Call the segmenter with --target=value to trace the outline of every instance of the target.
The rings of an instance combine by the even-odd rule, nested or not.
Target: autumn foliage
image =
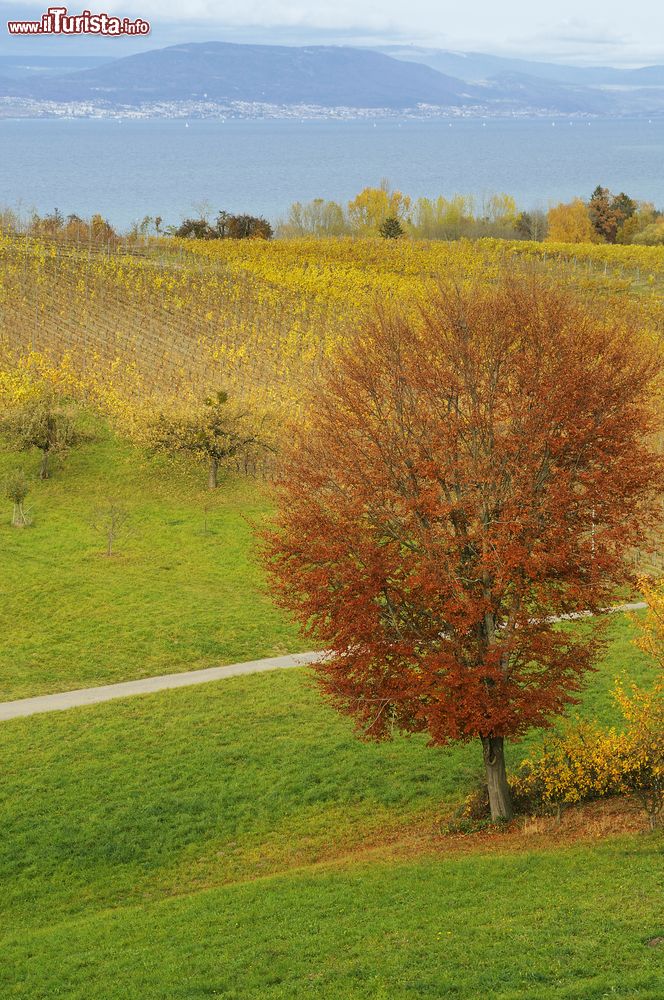
[[[279,521],[264,543],[277,598],[331,654],[316,667],[320,685],[339,710],[353,716],[366,738],[386,739],[394,729],[427,733],[434,745],[481,737],[493,818],[511,814],[502,743],[533,726],[547,726],[573,699],[602,644],[596,628],[564,629],[553,619],[583,610],[598,611],[612,602],[616,586],[630,579],[624,556],[630,546],[644,546],[655,524],[664,475],[662,461],[648,443],[657,419],[650,399],[661,361],[654,346],[621,319],[535,277],[515,279],[503,276],[495,283],[441,286],[417,315],[380,311],[339,356],[311,397],[306,420],[293,438],[278,489]]]
[[[664,808],[664,679],[660,673],[651,689],[641,688],[633,684],[627,691],[618,683],[614,696],[623,718],[621,730],[603,728],[592,722],[568,723],[564,730],[548,739],[540,753],[522,762],[519,772],[509,785],[518,800],[534,805],[557,806],[559,811],[563,805],[616,795],[633,794],[647,813],[652,830],[658,825]],[[474,805],[471,797],[468,802],[469,808]]]
[[[553,242],[576,243],[597,243],[601,240],[594,227],[585,204],[581,199],[577,198],[567,204],[562,203],[551,207],[548,212],[548,241]]]
[[[639,589],[648,607],[645,618],[635,618],[635,623],[638,628],[637,646],[658,665],[662,677],[664,677],[664,578],[658,581],[646,578],[642,578],[639,582]]]

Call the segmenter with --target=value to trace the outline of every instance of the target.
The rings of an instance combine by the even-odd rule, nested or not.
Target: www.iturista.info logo
[[[118,17],[103,13],[94,14],[87,10],[75,15],[69,15],[67,7],[49,7],[39,21],[7,21],[8,34],[19,35],[77,34],[97,34],[114,36],[127,35],[146,35],[150,33],[150,23],[140,18],[133,20],[126,17]]]

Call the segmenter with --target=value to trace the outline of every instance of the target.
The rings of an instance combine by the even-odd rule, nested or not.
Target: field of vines
[[[384,240],[203,241],[163,239],[136,246],[100,247],[0,236],[0,388],[36,369],[100,402],[119,425],[138,422],[161,406],[200,401],[222,388],[257,412],[270,413],[277,428],[298,411],[303,394],[326,362],[377,303],[413,310],[442,275],[460,282],[478,278],[489,282],[502,268],[544,271],[555,280],[595,294],[633,302],[637,323],[664,337],[664,248],[549,244],[492,240],[447,242]]]
[[[399,240],[239,241],[154,241],[141,248],[106,248],[0,236],[0,346],[5,355],[37,352],[56,362],[66,355],[75,371],[112,384],[119,395],[199,395],[221,387],[257,404],[293,406],[322,363],[376,302],[413,308],[442,274],[463,281],[475,275],[489,281],[501,266],[545,269],[560,281],[619,295],[633,296],[651,324],[661,327],[664,313],[664,248],[561,245],[491,240],[449,243]]]

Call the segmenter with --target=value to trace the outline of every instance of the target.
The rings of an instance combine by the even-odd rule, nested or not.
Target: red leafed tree
[[[265,554],[277,598],[330,653],[315,669],[322,689],[340,710],[354,717],[366,738],[385,739],[396,729],[427,732],[433,744],[480,738],[493,818],[512,815],[504,759],[504,740],[550,722],[573,698],[602,647],[598,629],[562,628],[554,619],[583,610],[599,611],[614,600],[616,586],[629,579],[624,555],[631,546],[645,546],[656,524],[664,473],[662,462],[649,442],[657,420],[652,398],[661,357],[625,320],[612,319],[599,303],[587,304],[537,278],[503,279],[494,284],[465,290],[443,287],[415,319],[379,311],[317,387],[301,429],[294,434],[277,491],[279,510],[276,527],[265,536]]]

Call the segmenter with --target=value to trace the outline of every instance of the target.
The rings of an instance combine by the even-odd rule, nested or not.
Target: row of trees
[[[122,235],[100,214],[94,214],[87,220],[76,214],[65,215],[57,208],[52,212],[41,215],[35,211],[31,212],[26,220],[18,212],[7,207],[0,209],[0,232],[15,234],[25,234],[39,238],[58,239],[66,242],[91,243],[102,245],[117,244],[122,240]]]
[[[568,203],[561,203],[551,208],[548,213],[548,239],[554,242],[595,243],[650,245],[664,245],[664,215],[650,203],[636,201],[623,192],[615,195],[607,188],[598,185],[587,203],[578,198]]]
[[[172,236],[201,239],[242,239],[251,238],[270,239],[273,235],[272,225],[264,218],[244,213],[236,214],[220,211],[212,222],[209,213],[203,212],[199,216],[186,218],[178,225],[164,226],[162,216],[146,216],[134,223],[126,233],[121,233],[99,214],[94,214],[87,220],[75,214],[65,215],[58,209],[43,215],[33,211],[25,221],[13,209],[0,209],[0,231],[16,235],[23,234],[40,238],[55,239],[65,242],[85,243],[105,246],[118,244],[123,241],[138,242],[153,236]]]
[[[385,178],[377,187],[367,187],[345,205],[330,200],[318,199],[305,203],[295,202],[277,226],[277,235],[284,238],[353,236],[361,238],[381,235],[387,237],[407,235],[413,238],[432,239],[452,239],[488,236],[511,238],[521,235],[525,238],[543,238],[545,231],[545,216],[541,213],[520,213],[514,200],[509,194],[492,194],[479,202],[471,196],[455,195],[451,198],[420,198],[415,201],[401,191],[393,190]]]
[[[230,400],[226,391],[219,391],[200,402],[171,404],[155,414],[139,412],[133,424],[133,438],[151,453],[171,456],[187,454],[206,467],[209,489],[218,488],[220,472],[230,464],[256,453],[275,451],[267,415],[258,416],[252,409]],[[6,402],[0,414],[0,433],[13,451],[37,451],[40,456],[38,478],[44,480],[50,478],[55,467],[62,464],[70,450],[94,438],[94,433],[84,420],[80,405],[50,384],[36,386],[28,397]],[[25,496],[26,479],[19,473],[6,491],[15,500],[14,525],[25,525],[22,506]]]
[[[346,204],[318,198],[307,203],[295,202],[276,226],[276,235],[283,238],[372,237],[452,240],[487,237],[573,243],[611,243],[645,245],[664,245],[664,215],[650,203],[637,201],[623,192],[616,195],[598,185],[587,202],[579,198],[553,206],[548,210],[520,211],[512,195],[501,193],[493,194],[478,200],[468,195],[412,199],[383,180],[378,187],[367,187]],[[172,236],[204,240],[231,239],[271,239],[275,234],[271,223],[263,217],[245,213],[235,214],[222,210],[213,218],[209,207],[201,206],[198,215],[186,218],[178,225],[164,226],[161,216],[147,216],[133,225],[127,234],[121,235],[99,213],[85,220],[76,215],[63,216],[58,210],[43,216],[33,213],[26,225],[21,226],[17,216],[9,210],[0,211],[0,231],[28,233],[35,236],[99,244],[117,243],[124,239],[137,241],[152,236]]]
[[[624,193],[614,195],[606,188],[598,186],[586,203],[579,198],[543,211],[520,211],[514,198],[507,194],[493,194],[478,201],[469,195],[413,199],[397,190],[392,190],[385,179],[378,187],[367,187],[344,206],[336,202],[317,198],[306,204],[296,202],[291,206],[286,217],[278,224],[277,235],[284,237],[384,236],[395,237],[406,235],[416,239],[445,239],[490,237],[558,242],[633,243],[647,246],[664,242],[664,216],[650,203],[638,202]]]

